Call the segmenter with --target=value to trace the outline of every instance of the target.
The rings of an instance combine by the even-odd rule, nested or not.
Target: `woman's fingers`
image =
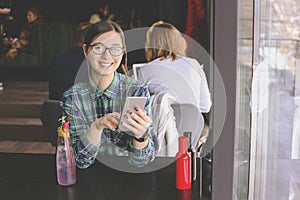
[[[97,119],[96,123],[96,127],[99,131],[100,130],[104,128],[107,128],[113,130],[113,131],[117,128],[119,120],[120,117],[118,113],[111,113],[107,115],[98,119]]]
[[[132,132],[133,132],[135,136],[139,134],[137,133],[141,132],[133,126],[125,122],[123,122],[122,125]]]
[[[144,128],[142,127],[146,127],[146,123],[139,117],[135,114],[133,113],[129,113],[131,114],[126,114],[125,116],[126,120],[128,123],[129,124],[139,130],[142,129]]]
[[[133,132],[136,137],[139,137],[145,134],[152,121],[147,115],[145,110],[141,109],[135,109],[135,112],[130,112],[125,116],[126,120],[123,124],[126,128]]]
[[[132,122],[134,121],[131,119],[127,121],[129,122],[127,123],[128,122],[123,122],[122,125],[132,132],[134,136],[139,138],[140,137],[141,137],[146,133],[147,129],[146,127],[143,127],[139,125],[138,126],[136,122]]]
[[[143,121],[150,124],[152,123],[152,121],[148,116],[146,110],[139,108],[135,108],[136,114],[141,118],[142,118]]]
[[[120,113],[114,112],[107,115],[112,115],[118,122],[120,119]]]
[[[132,132],[133,132],[136,137],[142,136],[145,133],[152,122],[152,120],[148,117],[146,111],[143,109],[137,108],[136,107],[135,112],[130,112],[126,115],[126,119],[123,125]],[[115,112],[114,113],[110,113],[96,120],[95,124],[97,129],[100,130],[107,128],[111,130],[115,131],[118,126],[120,118],[120,114]]]

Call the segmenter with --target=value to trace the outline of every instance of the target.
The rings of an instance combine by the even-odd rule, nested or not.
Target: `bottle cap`
[[[182,134],[186,137],[188,137],[188,141],[189,147],[191,147],[192,139],[192,132],[185,132]]]
[[[188,138],[184,136],[180,136],[179,139],[179,150],[180,152],[184,152],[187,151],[188,145]]]

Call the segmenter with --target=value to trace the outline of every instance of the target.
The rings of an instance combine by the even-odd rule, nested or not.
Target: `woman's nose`
[[[109,49],[107,48],[106,48],[104,53],[101,55],[105,58],[111,58],[112,56]]]

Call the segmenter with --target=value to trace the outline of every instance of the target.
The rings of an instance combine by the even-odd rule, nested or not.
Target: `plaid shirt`
[[[101,138],[101,143],[97,146],[90,143],[86,138],[86,134],[92,122],[101,117],[116,110],[120,110],[124,104],[127,96],[146,96],[148,99],[145,108],[148,114],[150,114],[149,96],[149,92],[146,86],[140,84],[135,80],[119,73],[115,72],[114,78],[110,86],[105,91],[101,91],[92,80],[88,82],[76,84],[68,90],[64,92],[62,106],[65,113],[70,115],[70,134],[71,142],[74,152],[76,163],[79,168],[86,168],[92,164],[95,160],[97,155],[108,155],[129,156],[129,162],[135,166],[141,167],[154,160],[155,156],[155,148],[149,129],[149,141],[148,146],[141,150],[134,148],[132,144],[132,136],[124,132],[112,131],[109,129],[104,129]]]

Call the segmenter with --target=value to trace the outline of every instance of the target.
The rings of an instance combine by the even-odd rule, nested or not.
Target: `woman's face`
[[[104,17],[105,15],[107,17],[109,13],[109,6],[106,5],[103,10]]]
[[[103,76],[113,76],[115,71],[116,71],[120,64],[122,59],[123,53],[119,54],[121,55],[115,56],[111,55],[109,48],[115,47],[119,48],[119,47],[123,48],[121,36],[116,32],[114,31],[109,31],[95,38],[93,42],[91,42],[91,46],[95,45],[97,45],[92,48],[88,48],[88,51],[86,55],[87,59],[91,65],[92,75],[93,77],[98,79],[102,77]],[[94,53],[97,51],[93,48],[100,48],[98,47],[104,48],[105,52],[101,55]]]
[[[30,23],[31,23],[37,20],[38,16],[33,13],[34,12],[28,11],[27,14],[27,22]]]

